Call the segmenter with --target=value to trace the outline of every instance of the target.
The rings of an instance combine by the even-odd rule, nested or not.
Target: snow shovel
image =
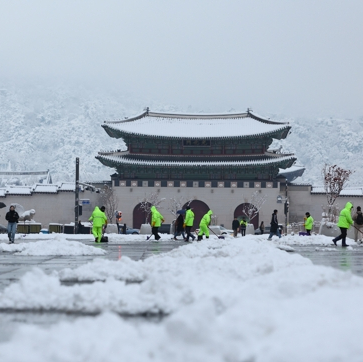
[[[218,239],[225,239],[224,236],[218,236],[212,229],[208,227],[208,228],[214,235],[218,237]]]
[[[358,228],[353,225],[352,225],[357,231],[363,234],[363,232]],[[361,240],[360,238],[359,241]],[[358,235],[359,235],[359,234],[358,233]]]

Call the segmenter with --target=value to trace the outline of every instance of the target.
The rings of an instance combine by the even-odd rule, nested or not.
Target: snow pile
[[[79,242],[66,240],[65,238],[61,236],[52,240],[42,240],[35,242],[25,242],[21,243],[11,244],[0,243],[0,251],[5,252],[11,252],[16,254],[14,255],[42,256],[47,255],[53,256],[64,255],[102,255],[106,254],[106,251],[92,246],[85,245]]]
[[[319,235],[303,236],[288,234],[281,238],[273,237],[273,241],[279,245],[295,245],[308,246],[312,245],[327,246],[334,246],[332,241],[333,237],[328,237],[324,235]],[[346,242],[349,245],[357,245],[353,239],[347,238]],[[340,240],[337,245],[341,244]]]

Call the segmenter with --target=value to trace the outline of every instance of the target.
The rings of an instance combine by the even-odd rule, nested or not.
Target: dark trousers
[[[238,232],[238,229],[233,229],[233,233],[234,237],[236,237]]]
[[[311,235],[311,230],[306,230],[307,235]]]
[[[246,232],[246,228],[245,227],[241,227],[240,229],[242,237],[243,236],[245,236]]]
[[[152,234],[154,235],[155,239],[155,240],[159,240],[161,238],[159,234],[158,233],[158,228],[160,227],[152,227]]]
[[[186,241],[189,241],[189,237],[190,237],[194,240],[195,239],[194,235],[191,234],[191,230],[192,226],[187,226],[185,227],[186,233]]]
[[[342,234],[337,237],[333,239],[336,242],[340,240],[342,240],[342,245],[346,245],[347,228],[344,228],[340,227],[341,233]]]
[[[118,234],[122,234],[121,229],[121,227],[119,223],[116,223],[117,227]]]

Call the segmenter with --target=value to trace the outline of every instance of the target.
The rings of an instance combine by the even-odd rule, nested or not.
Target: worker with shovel
[[[211,219],[211,215],[213,214],[212,210],[209,210],[203,217],[200,222],[199,226],[198,241],[201,241],[204,233],[206,236],[206,238],[209,238],[209,230],[208,226],[210,225]]]

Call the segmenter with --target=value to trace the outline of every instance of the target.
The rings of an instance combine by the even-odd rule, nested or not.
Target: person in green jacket
[[[155,206],[152,206],[150,209],[152,216],[151,224],[152,228],[152,234],[154,235],[155,239],[155,240],[159,240],[161,238],[159,234],[158,233],[158,229],[164,221],[164,219],[160,212],[157,210]]]
[[[204,233],[206,236],[206,238],[209,238],[209,230],[208,226],[210,225],[211,219],[211,215],[213,214],[212,210],[209,210],[203,217],[200,222],[199,226],[198,241],[201,241]]]
[[[184,226],[186,230],[186,237],[185,241],[188,242],[189,242],[189,238],[191,237],[193,241],[195,240],[195,236],[191,234],[191,228],[193,227],[194,221],[194,213],[190,207],[191,206],[187,206],[186,209],[186,214],[184,222]]]
[[[351,212],[353,208],[353,204],[351,202],[347,202],[344,208],[344,209],[341,210],[337,226],[341,229],[341,234],[337,237],[332,240],[335,245],[337,245],[336,242],[340,240],[342,240],[342,247],[347,247],[346,241],[347,231],[349,228],[353,223],[352,217],[351,216]]]
[[[309,212],[306,212],[305,216],[306,216],[305,224],[304,224],[306,231],[307,234],[310,235],[311,235],[311,231],[313,227],[314,220],[311,216]]]
[[[240,222],[240,229],[241,235],[242,237],[246,235],[246,228],[248,223],[247,222],[245,219],[245,218],[244,216]]]
[[[105,207],[103,205],[100,209],[97,205],[89,218],[89,220],[93,222],[92,230],[92,234],[93,234],[95,238],[95,242],[99,243],[101,242],[103,227],[104,225],[107,226],[107,218],[104,212],[105,211]]]

